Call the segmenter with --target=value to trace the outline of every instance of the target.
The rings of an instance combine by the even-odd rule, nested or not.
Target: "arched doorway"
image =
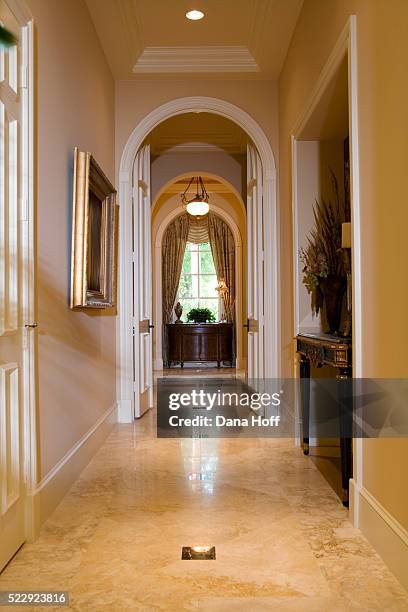
[[[152,225],[153,250],[154,254],[153,261],[153,276],[154,310],[153,319],[155,327],[154,360],[155,369],[163,368],[162,349],[162,306],[161,302],[162,276],[161,262],[162,258],[162,242],[165,231],[172,221],[178,216],[184,213],[183,205],[179,205],[158,218]],[[236,366],[239,371],[245,369],[245,360],[243,354],[243,341],[241,332],[243,321],[243,298],[245,266],[243,259],[243,247],[242,232],[246,230],[241,221],[241,230],[237,221],[230,212],[212,203],[211,208],[213,212],[224,220],[233,234],[235,246],[235,280],[236,306],[235,310],[236,338]],[[244,204],[240,195],[230,183],[218,175],[205,173],[206,177],[217,180],[230,190],[240,205],[244,215],[245,211]],[[162,194],[168,186],[188,177],[191,177],[189,173],[176,176],[163,187],[157,195],[152,205],[153,211]],[[197,171],[192,174],[199,175],[201,171]]]
[[[120,422],[132,422],[134,413],[133,407],[135,387],[133,359],[133,304],[137,297],[138,287],[133,288],[133,256],[132,235],[133,230],[134,164],[139,149],[152,130],[163,121],[179,114],[203,112],[218,114],[232,121],[241,127],[252,141],[258,161],[259,184],[254,180],[256,195],[252,204],[257,222],[265,238],[262,248],[252,260],[255,278],[268,280],[263,284],[262,307],[262,345],[268,348],[262,355],[262,376],[266,378],[278,377],[280,373],[280,329],[278,307],[279,270],[278,266],[279,242],[277,219],[276,170],[273,153],[267,137],[256,121],[248,114],[237,106],[223,100],[207,97],[188,97],[173,100],[157,108],[147,115],[136,127],[126,143],[121,159],[119,173],[120,231],[119,260],[119,289],[118,300],[119,306],[118,329],[118,396],[119,418]]]

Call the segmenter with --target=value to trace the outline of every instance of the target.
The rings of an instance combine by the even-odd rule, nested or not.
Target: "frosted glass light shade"
[[[190,202],[189,202],[186,207],[188,213],[193,216],[202,216],[206,215],[209,211],[209,205],[207,202],[199,200],[194,200]]]
[[[202,11],[198,10],[191,10],[186,13],[186,17],[190,20],[199,20],[203,18],[204,17],[204,13]]]

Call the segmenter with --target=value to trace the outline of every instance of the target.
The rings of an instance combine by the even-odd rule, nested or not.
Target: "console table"
[[[311,364],[318,367],[329,365],[337,368],[337,373],[339,408],[339,419],[343,500],[343,505],[348,506],[349,502],[349,481],[352,476],[352,439],[351,435],[352,427],[353,409],[352,400],[347,398],[346,387],[342,382],[352,377],[352,347],[351,338],[345,338],[324,334],[305,334],[296,335],[297,352],[300,356],[301,402],[303,429],[303,451],[305,455],[309,455],[309,423],[310,401],[310,368]]]
[[[233,363],[233,323],[219,323],[197,324],[184,323],[178,324],[166,324],[167,344],[167,367],[171,367],[171,363],[180,363],[182,368],[185,362],[201,362],[216,361],[218,369],[223,361],[227,361]]]

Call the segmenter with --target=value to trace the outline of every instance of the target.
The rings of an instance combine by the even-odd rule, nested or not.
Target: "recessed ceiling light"
[[[186,17],[190,20],[199,20],[203,18],[204,17],[204,13],[202,11],[196,10],[191,10],[186,13]]]

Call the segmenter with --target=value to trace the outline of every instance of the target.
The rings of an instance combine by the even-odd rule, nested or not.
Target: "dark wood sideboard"
[[[172,364],[180,364],[182,368],[185,362],[207,362],[216,361],[218,368],[224,360],[233,364],[233,323],[227,323],[189,324],[190,323],[174,324],[166,324],[166,346],[167,344],[166,366],[170,368]]]
[[[347,385],[342,384],[342,381],[346,381],[352,377],[352,343],[351,338],[344,338],[322,333],[318,334],[300,334],[296,336],[297,351],[300,356],[301,401],[303,432],[303,454],[309,454],[309,426],[310,404],[310,371],[311,365],[318,367],[329,365],[337,369],[336,377],[338,384],[340,443],[343,498],[343,505],[349,506],[349,481],[353,474],[352,443],[350,432],[352,431],[353,405],[352,399],[347,395]]]

